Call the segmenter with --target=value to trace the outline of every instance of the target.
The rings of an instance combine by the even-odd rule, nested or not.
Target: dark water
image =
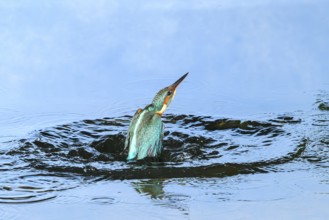
[[[32,132],[27,138],[5,142],[0,145],[6,150],[1,151],[1,187],[0,202],[4,204],[26,204],[49,201],[53,203],[62,202],[66,203],[77,202],[98,205],[109,205],[121,203],[122,195],[118,195],[120,187],[133,189],[142,196],[149,197],[156,205],[174,209],[187,216],[191,213],[189,202],[190,200],[215,202],[219,204],[235,201],[273,201],[289,199],[292,195],[310,190],[298,178],[305,178],[304,172],[319,176],[322,180],[318,183],[324,188],[319,190],[317,184],[310,186],[325,198],[328,193],[328,180],[326,176],[329,161],[328,140],[328,102],[319,99],[314,105],[311,115],[300,113],[287,114],[257,121],[187,115],[168,115],[164,117],[166,128],[164,151],[158,160],[147,159],[140,162],[129,163],[125,161],[126,155],[123,151],[124,135],[129,123],[131,116],[78,121]],[[297,178],[297,184],[288,190],[283,186],[275,187],[272,192],[266,191],[282,181],[274,177],[272,181],[265,177],[265,182],[258,180],[248,181],[256,175],[264,176],[289,175],[283,181],[291,185],[289,178]],[[99,185],[102,190],[112,187],[111,192],[97,195],[85,196],[85,189],[92,190]],[[258,192],[240,196],[240,190],[244,195],[245,189],[234,186],[237,181],[249,190]],[[203,191],[203,195],[190,195],[189,191]],[[71,190],[78,191],[72,199]],[[181,194],[178,188],[185,188]],[[124,206],[130,206],[129,203],[123,202]],[[174,192],[168,192],[172,186]],[[64,201],[71,198],[73,201]],[[265,194],[259,195],[263,190]]]
[[[127,153],[123,152],[124,138],[123,132],[117,131],[127,129],[129,118],[93,120],[88,120],[56,127],[49,130],[40,131],[31,139],[26,139],[13,143],[12,150],[6,152],[6,155],[15,156],[16,160],[21,157],[20,167],[24,163],[28,170],[32,168],[53,172],[74,173],[92,177],[100,177],[104,176],[111,179],[177,178],[192,177],[219,177],[246,173],[265,172],[267,167],[283,164],[299,157],[305,149],[306,141],[302,136],[293,137],[291,133],[283,129],[283,124],[298,123],[302,120],[286,116],[279,117],[268,122],[246,121],[224,119],[214,120],[206,117],[182,116],[166,117],[166,124],[173,128],[168,128],[164,143],[166,147],[159,161],[147,161],[127,164],[125,160]],[[179,123],[179,131],[174,130]],[[14,166],[10,162],[6,162],[10,166]]]
[[[282,1],[218,2],[210,1],[183,3],[179,1],[169,1],[163,4],[145,1],[140,5],[134,2],[96,1],[47,3],[42,1],[31,4],[6,1],[0,4],[1,19],[0,82],[0,219],[143,219],[327,219],[329,196],[329,68],[327,60],[329,49],[327,3],[323,1]],[[191,72],[178,90],[175,99],[163,117],[165,125],[164,151],[159,158],[127,163],[123,148],[125,135],[131,118],[136,109],[149,103],[158,90],[170,84],[187,71]]]

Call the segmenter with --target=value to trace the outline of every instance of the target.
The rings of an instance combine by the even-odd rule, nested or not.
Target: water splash
[[[298,136],[293,136],[289,129],[302,121],[289,116],[282,116],[266,121],[262,121],[223,119],[214,119],[210,117],[201,117],[190,115],[169,115],[164,118],[166,129],[164,143],[164,151],[158,160],[149,159],[132,163],[126,163],[126,152],[123,152],[125,133],[130,120],[130,116],[124,116],[120,118],[108,118],[76,122],[38,131],[29,138],[16,141],[10,144],[15,145],[5,155],[17,157],[34,169],[58,173],[75,173],[88,176],[105,176],[115,179],[134,179],[170,177],[187,177],[220,176],[254,172],[266,172],[267,166],[285,163],[298,157],[305,148],[305,141]]]
[[[55,198],[60,191],[76,187],[80,182],[89,179],[93,182],[104,179],[119,180],[127,179],[138,180],[148,179],[156,181],[163,178],[208,177],[228,177],[233,175],[275,172],[282,170],[284,165],[294,163],[295,161],[314,158],[321,161],[326,161],[326,158],[316,154],[307,148],[313,145],[305,130],[310,122],[291,114],[287,114],[260,120],[251,120],[205,117],[190,115],[168,115],[163,118],[165,125],[164,151],[158,159],[147,158],[141,161],[126,163],[126,153],[123,149],[125,136],[131,117],[127,116],[80,121],[56,126],[34,132],[24,139],[9,141],[1,143],[2,147],[0,168],[3,177],[0,186],[0,203],[23,203],[36,202]],[[138,191],[154,198],[162,198],[161,186],[140,182],[133,187]],[[114,203],[111,199],[101,197],[95,199],[95,203]],[[317,120],[323,121],[320,116]],[[149,190],[148,185],[153,185]],[[319,141],[324,141],[322,137]]]

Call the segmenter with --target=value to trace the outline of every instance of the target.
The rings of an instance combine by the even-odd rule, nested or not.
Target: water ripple
[[[301,123],[301,119],[286,115],[263,121],[227,119],[215,119],[211,117],[203,117],[191,115],[169,115],[164,118],[166,129],[164,143],[164,150],[160,158],[155,160],[148,158],[142,161],[126,163],[126,154],[123,150],[125,135],[131,116],[126,116],[115,118],[107,118],[74,122],[35,132],[30,137],[15,142],[16,146],[4,154],[9,158],[16,157],[25,164],[35,169],[55,173],[66,173],[115,179],[173,178],[184,177],[218,177],[249,173],[266,172],[275,170],[275,166],[292,161],[299,157],[305,149],[307,140],[291,132]]]
[[[52,199],[57,197],[57,193],[60,191],[73,188],[78,186],[77,179],[78,178],[67,175],[51,174],[39,174],[27,172],[25,175],[20,175],[23,171],[21,170],[20,172],[16,172],[16,176],[13,176],[13,171],[10,172],[10,174],[6,173],[1,173],[5,178],[1,179],[0,186],[0,203],[12,204],[23,203],[30,203],[39,202]]]

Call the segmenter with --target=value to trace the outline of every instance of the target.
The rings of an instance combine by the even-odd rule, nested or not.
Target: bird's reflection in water
[[[176,194],[168,192],[165,191],[165,186],[166,184],[165,179],[152,179],[148,180],[141,180],[137,182],[133,182],[132,185],[137,192],[145,196],[150,197],[155,204],[155,205],[159,205],[165,207],[172,208],[181,211],[183,215],[187,215],[189,214],[189,210],[188,201],[190,198],[190,196],[183,194]]]
[[[146,195],[151,197],[149,198],[161,200],[164,198],[165,191],[164,193],[164,180],[162,179],[152,179],[150,180],[142,180],[138,182],[133,182],[132,184],[136,191],[141,194]]]

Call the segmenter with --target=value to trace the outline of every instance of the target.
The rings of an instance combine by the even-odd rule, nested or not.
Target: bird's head
[[[176,90],[178,86],[184,79],[188,74],[189,73],[186,73],[174,83],[171,85],[162,89],[157,93],[152,102],[153,107],[154,106],[156,113],[160,115],[161,116],[166,109],[170,104],[174,97],[176,93]]]

